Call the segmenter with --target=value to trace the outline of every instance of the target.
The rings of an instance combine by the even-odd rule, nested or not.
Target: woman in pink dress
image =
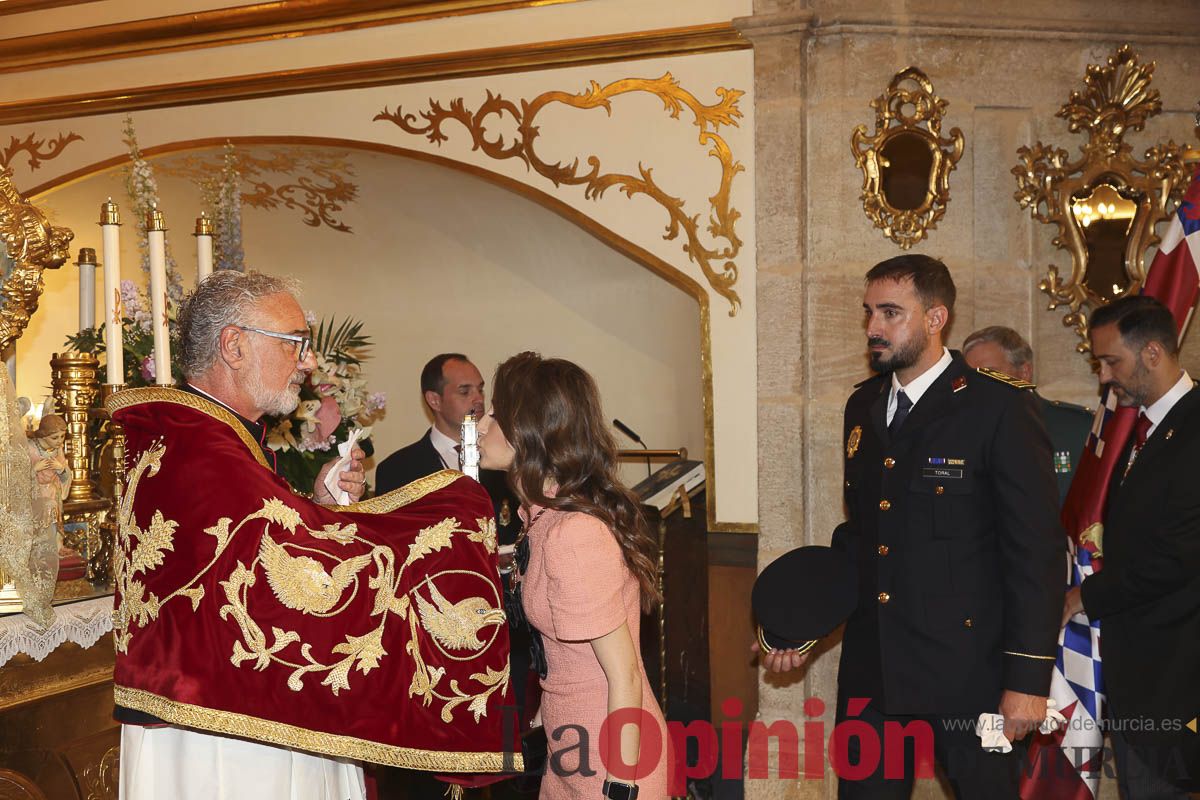
[[[502,363],[495,374],[492,411],[479,423],[481,467],[508,470],[511,487],[521,501],[525,527],[518,544],[519,589],[525,614],[543,644],[546,668],[540,717],[547,734],[549,755],[539,797],[543,800],[611,798],[615,800],[666,800],[668,744],[663,716],[646,679],[639,647],[640,614],[660,602],[653,539],[635,498],[616,478],[616,448],[602,412],[597,387],[588,373],[571,362],[524,352]]]

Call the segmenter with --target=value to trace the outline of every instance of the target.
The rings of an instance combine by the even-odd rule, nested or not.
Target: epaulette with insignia
[[[1058,400],[1054,400],[1047,398],[1043,398],[1044,401],[1057,408],[1063,409],[1068,411],[1085,413],[1090,416],[1094,416],[1095,410],[1085,406]]]
[[[976,371],[980,374],[1018,389],[1032,389],[1036,388],[1036,384],[1017,378],[1002,372],[985,367],[979,367]]]
[[[860,388],[874,381],[881,381],[886,378],[890,378],[890,372],[886,373],[879,373],[871,376],[858,383],[854,384],[853,388]]]

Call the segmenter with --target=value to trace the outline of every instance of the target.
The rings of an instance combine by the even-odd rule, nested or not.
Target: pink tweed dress
[[[529,531],[530,560],[522,579],[522,601],[528,620],[542,635],[549,674],[541,683],[544,692],[541,711],[550,753],[539,796],[540,800],[599,799],[607,770],[600,757],[600,730],[607,713],[608,683],[589,642],[627,624],[637,651],[642,683],[642,707],[657,732],[642,725],[642,748],[635,781],[639,786],[639,800],[665,800],[667,796],[667,737],[664,718],[643,670],[639,645],[640,599],[638,582],[626,565],[618,544],[607,525],[587,514],[547,510]],[[582,730],[586,732],[586,754],[582,745]],[[542,509],[534,507],[530,518]]]

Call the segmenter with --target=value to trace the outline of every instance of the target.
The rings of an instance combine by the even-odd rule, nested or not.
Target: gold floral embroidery
[[[490,648],[506,620],[494,578],[472,570],[448,570],[426,577],[406,593],[399,593],[403,571],[432,553],[451,548],[460,537],[496,551],[495,521],[480,517],[474,530],[450,516],[420,531],[409,547],[404,563],[397,568],[395,551],[360,537],[357,524],[324,524],[319,530],[307,526],[296,509],[277,497],[263,498],[262,507],[236,523],[224,516],[203,531],[213,537],[214,555],[192,578],[161,600],[134,576],[152,573],[166,562],[173,550],[177,523],[156,510],[146,531],[139,528],[133,513],[134,500],[141,482],[159,473],[168,449],[159,439],[137,458],[121,508],[119,542],[115,573],[122,596],[114,627],[118,651],[125,654],[136,629],[150,627],[164,604],[180,596],[190,599],[193,613],[199,610],[205,594],[200,582],[247,524],[256,520],[264,522],[254,558],[248,565],[239,560],[220,585],[223,604],[216,610],[221,620],[236,624],[239,633],[229,654],[232,665],[262,671],[277,666],[287,670],[286,686],[294,692],[304,691],[307,676],[321,676],[320,684],[336,695],[352,688],[354,672],[366,675],[388,655],[382,644],[385,629],[393,618],[408,622],[410,637],[404,648],[415,664],[409,697],[419,697],[426,707],[439,700],[441,720],[452,723],[455,709],[464,703],[477,722],[486,715],[489,697],[509,686],[508,666],[471,673],[467,687],[454,678],[444,687],[445,667],[429,667],[421,650],[421,628],[446,661],[471,661]],[[371,592],[373,629],[346,634],[323,659],[298,632],[271,626],[268,632],[255,620],[248,591],[264,576],[274,597],[285,607],[318,618],[337,618],[362,591]],[[449,573],[479,579],[487,596],[468,596],[451,603],[442,593],[435,580]],[[289,539],[298,532],[342,547],[356,543],[371,548],[346,558]]]
[[[497,534],[497,523],[493,518],[477,518],[478,531],[470,533],[467,537],[472,541],[483,543],[489,553],[496,554],[498,545]]]

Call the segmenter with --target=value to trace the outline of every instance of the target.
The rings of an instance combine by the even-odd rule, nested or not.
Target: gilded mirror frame
[[[941,136],[941,127],[948,103],[936,95],[931,81],[918,67],[911,66],[895,75],[884,93],[870,102],[870,106],[875,109],[875,132],[869,136],[864,124],[857,125],[851,134],[851,149],[857,166],[863,173],[861,198],[866,216],[889,238],[903,249],[908,249],[926,237],[944,215],[950,199],[948,178],[964,152],[964,139],[959,127],[952,128],[948,137]],[[928,149],[930,157],[922,199],[910,206],[899,207],[887,193],[888,170],[895,167],[883,153],[902,137],[914,137]]]
[[[1053,264],[1037,286],[1049,296],[1049,311],[1067,305],[1063,324],[1078,333],[1077,351],[1086,355],[1089,351],[1087,311],[1118,298],[1138,293],[1146,277],[1145,252],[1159,241],[1154,227],[1170,215],[1187,183],[1186,148],[1171,141],[1148,148],[1141,161],[1132,155],[1132,146],[1123,140],[1126,132],[1143,130],[1147,119],[1162,112],[1160,93],[1150,88],[1155,62],[1141,63],[1129,45],[1124,45],[1102,65],[1088,65],[1084,91],[1073,91],[1056,116],[1067,120],[1070,132],[1086,132],[1089,138],[1081,147],[1082,155],[1072,162],[1067,150],[1040,142],[1017,150],[1020,163],[1011,170],[1017,181],[1016,201],[1040,222],[1057,226],[1052,244],[1070,254],[1073,266],[1065,278]],[[1125,285],[1114,284],[1110,297],[1098,293],[1088,284],[1089,250],[1084,224],[1073,211],[1072,203],[1105,184],[1123,186],[1136,208],[1126,230],[1122,257]]]

